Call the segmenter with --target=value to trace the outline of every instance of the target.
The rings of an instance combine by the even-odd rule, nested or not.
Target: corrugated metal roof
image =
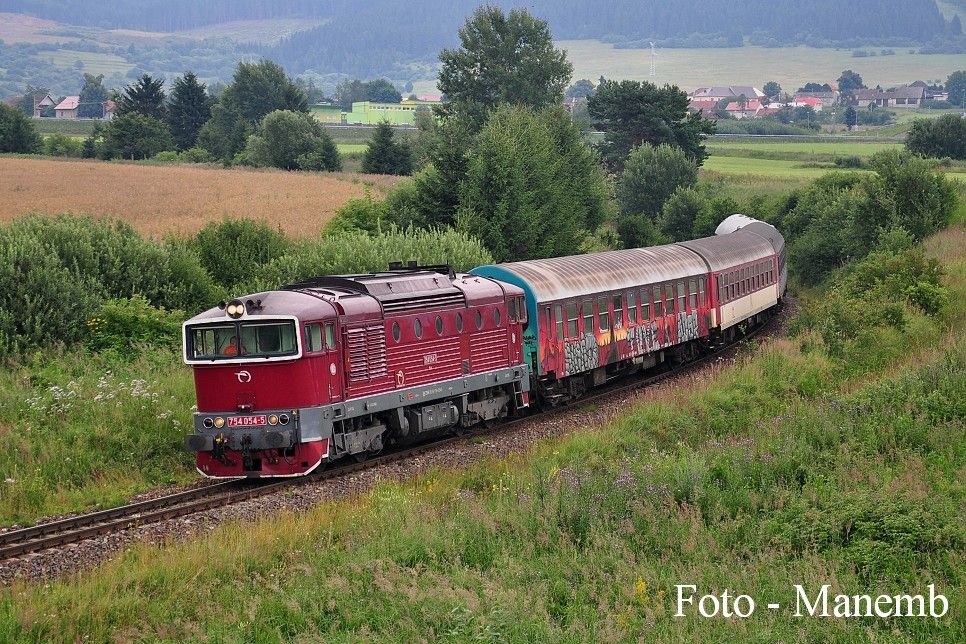
[[[538,303],[583,296],[588,294],[620,290],[646,284],[669,281],[702,274],[708,271],[707,265],[697,254],[679,245],[660,246],[517,262],[476,268],[471,272],[501,279],[501,272],[513,275],[529,286]]]
[[[772,225],[744,215],[738,214],[734,214],[722,221],[715,230],[715,235],[727,235],[739,229],[753,232],[767,239],[771,244],[775,253],[780,253],[785,245],[784,239],[780,232]]]
[[[770,242],[756,233],[742,229],[728,234],[682,242],[679,244],[700,254],[708,263],[713,271],[717,271],[770,256],[775,252]]]

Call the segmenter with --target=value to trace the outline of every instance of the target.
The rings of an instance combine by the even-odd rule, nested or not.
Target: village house
[[[852,95],[852,104],[858,107],[871,107],[919,108],[925,96],[925,89],[920,86],[903,86],[891,90],[871,89],[865,89],[855,90]]]
[[[68,96],[54,107],[55,113],[55,117],[59,119],[78,119],[78,110],[80,103],[80,96],[74,96]],[[108,100],[104,103],[103,114],[103,120],[112,120],[116,106],[113,100]]]
[[[796,101],[803,99],[818,99],[823,107],[833,107],[839,100],[840,95],[838,91],[799,92],[795,93],[791,100]],[[820,111],[816,105],[812,104],[816,111]]]
[[[766,98],[764,92],[752,86],[713,86],[711,87],[702,87],[695,90],[690,97],[693,100],[698,100],[702,101],[709,100],[717,102],[725,98],[732,99],[738,99],[741,95],[750,100]]]

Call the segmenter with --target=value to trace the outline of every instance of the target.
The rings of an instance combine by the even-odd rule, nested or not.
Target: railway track
[[[15,530],[0,533],[0,562],[92,538],[170,519],[187,516],[206,510],[233,504],[272,493],[296,485],[333,479],[376,466],[401,460],[496,430],[503,432],[525,422],[534,421],[533,415],[502,422],[491,429],[480,429],[376,456],[364,460],[317,471],[306,477],[276,480],[236,480],[221,482],[157,498]],[[740,339],[675,368],[642,378],[633,376],[618,379],[591,395],[576,399],[572,404],[551,409],[538,418],[549,418],[566,413],[576,405],[584,405],[642,389],[713,360],[743,340],[748,340],[773,323],[778,316],[774,316],[761,325],[751,330]]]

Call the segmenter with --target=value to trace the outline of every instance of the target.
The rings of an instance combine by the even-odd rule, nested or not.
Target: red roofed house
[[[80,96],[69,96],[55,106],[55,117],[63,119],[73,119],[77,118],[77,111],[79,104]]]
[[[730,114],[737,119],[758,116],[759,111],[764,107],[758,99],[749,99],[744,101],[737,100],[729,102],[725,109]]]
[[[54,107],[56,118],[64,119],[74,119],[78,118],[78,109],[80,102],[80,96],[69,96]],[[116,106],[114,101],[108,100],[104,102],[103,115],[102,119],[109,120],[113,118]]]
[[[823,109],[824,103],[822,99],[815,97],[796,96],[790,104],[794,107],[811,106],[817,113]]]

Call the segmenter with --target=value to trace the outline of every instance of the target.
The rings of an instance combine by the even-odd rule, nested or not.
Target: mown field
[[[815,334],[767,340],[735,361],[633,399],[615,422],[540,445],[524,457],[488,461],[463,471],[434,471],[408,482],[385,482],[357,500],[322,505],[306,513],[222,526],[196,539],[164,548],[137,546],[101,568],[65,581],[17,585],[0,593],[0,637],[7,641],[139,639],[273,641],[281,640],[716,641],[962,641],[966,636],[963,491],[966,349],[961,332],[966,316],[966,232],[961,224],[926,241],[928,255],[942,260],[951,292],[947,309],[936,319],[909,311],[904,325],[869,327],[842,353],[828,354]],[[950,612],[942,618],[844,619],[794,618],[794,583],[813,591],[828,583],[832,593],[917,593],[931,583],[950,600]],[[674,617],[675,584],[695,584],[701,592],[748,593],[760,609],[749,619]],[[764,609],[765,602],[779,602],[781,610]]]
[[[708,85],[754,85],[760,88],[766,81],[775,80],[784,88],[793,90],[810,81],[825,82],[834,81],[846,68],[858,72],[869,86],[881,85],[887,87],[922,80],[945,79],[950,73],[963,68],[963,57],[959,55],[931,55],[909,54],[910,47],[892,47],[895,55],[852,58],[852,49],[841,49],[798,47],[773,48],[753,47],[713,49],[660,49],[657,54],[656,77],[650,77],[650,51],[641,49],[616,49],[612,45],[593,40],[566,40],[555,43],[567,51],[569,60],[574,64],[574,79],[587,78],[595,82],[602,74],[608,78],[646,80],[659,84],[672,83],[689,90]],[[865,48],[877,51],[884,48]]]
[[[227,217],[264,219],[292,235],[313,237],[348,199],[364,197],[367,187],[375,198],[397,181],[394,177],[345,173],[323,174],[181,165],[174,166],[15,157],[0,157],[0,221],[8,221],[27,212],[71,212],[123,219],[144,234],[155,236],[196,232],[206,223]]]

